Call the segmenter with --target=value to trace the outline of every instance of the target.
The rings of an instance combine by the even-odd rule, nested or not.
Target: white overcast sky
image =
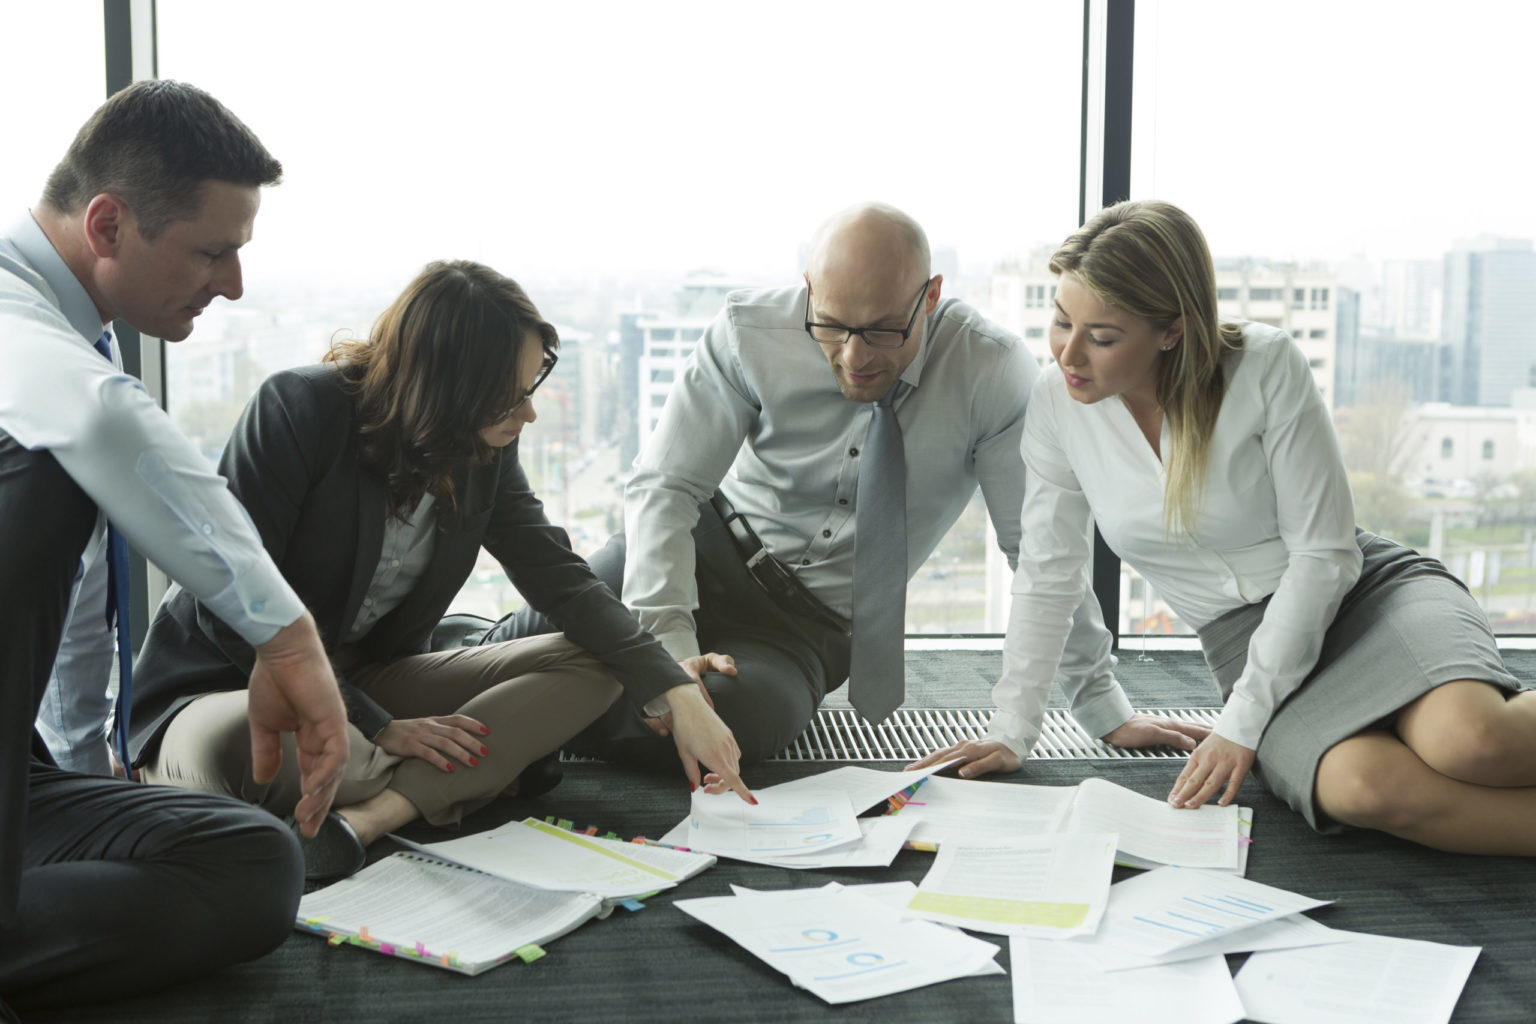
[[[527,281],[638,275],[665,277],[704,267],[763,280],[796,274],[798,248],[825,215],[863,197],[906,207],[969,268],[1058,241],[1076,221],[1081,17],[1079,0],[816,2],[427,2],[158,0],[160,74],[205,86],[249,123],[287,167],[285,184],[267,193],[247,271],[274,279],[403,281],[428,258],[470,256]],[[1458,239],[1483,233],[1536,237],[1532,4],[1491,0],[1408,2],[1140,0],[1133,194],[1174,200],[1198,217],[1216,254],[1308,259],[1436,257]],[[102,95],[100,0],[0,0],[0,92],[9,99],[0,204],[19,213]],[[76,60],[79,74],[62,74],[63,56]]]

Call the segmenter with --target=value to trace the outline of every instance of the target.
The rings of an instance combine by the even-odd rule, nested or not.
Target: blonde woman
[[[1101,212],[1057,249],[1050,266],[1059,279],[1051,341],[1058,371],[1042,374],[1029,403],[1022,448],[1027,470],[1023,540],[995,714],[986,739],[955,745],[923,762],[961,755],[966,777],[1017,769],[1039,734],[1045,698],[1063,652],[1071,610],[1082,593],[1090,547],[1089,513],[1113,549],[1145,576],[1197,632],[1225,704],[1213,730],[1192,752],[1167,798],[1175,807],[1232,802],[1250,770],[1320,832],[1347,826],[1374,828],[1438,849],[1487,854],[1536,854],[1536,694],[1508,673],[1479,606],[1439,562],[1355,527],[1352,497],[1331,423],[1304,356],[1283,331],[1256,323],[1218,322],[1213,265],[1203,235],[1187,214],[1168,203],[1124,202]]]

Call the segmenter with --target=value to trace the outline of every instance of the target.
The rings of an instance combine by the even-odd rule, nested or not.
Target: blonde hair
[[[1169,428],[1172,450],[1163,453],[1167,470],[1164,510],[1165,531],[1193,534],[1204,482],[1210,438],[1224,395],[1223,356],[1243,345],[1240,325],[1218,320],[1214,266],[1202,232],[1187,213],[1167,202],[1151,200],[1122,202],[1102,210],[1062,243],[1048,265],[1053,274],[1071,273],[1097,298],[1162,330],[1182,321],[1182,339],[1156,361],[1157,395]]]

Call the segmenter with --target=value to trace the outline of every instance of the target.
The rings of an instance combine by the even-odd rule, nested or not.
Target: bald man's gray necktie
[[[898,380],[889,393],[871,406],[871,422],[860,459],[856,499],[850,699],[856,710],[871,723],[881,723],[904,699],[904,619],[907,576],[906,503],[906,468],[903,439],[893,403],[904,385]]]

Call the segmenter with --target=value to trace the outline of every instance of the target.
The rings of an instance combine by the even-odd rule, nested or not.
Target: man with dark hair
[[[311,618],[281,576],[226,486],[131,376],[124,375],[107,323],[121,318],[149,335],[180,341],[214,296],[237,299],[242,291],[239,248],[249,240],[262,184],[277,181],[282,169],[238,119],[201,91],[172,82],[146,82],[124,89],[105,104],[79,133],[38,207],[0,236],[0,616],[0,995],[19,1006],[99,999],[144,991],[262,954],[280,943],[292,925],[304,868],[295,839],[278,820],[231,800],[62,771],[30,730],[68,617],[111,643],[104,593],[125,594],[94,576],[122,564],[120,533],[257,648],[248,704],[256,776],[271,777],[283,755],[299,758],[305,796],[295,814],[307,836],[321,828],[347,757],[344,710]],[[100,665],[93,686],[106,689],[106,667]]]

